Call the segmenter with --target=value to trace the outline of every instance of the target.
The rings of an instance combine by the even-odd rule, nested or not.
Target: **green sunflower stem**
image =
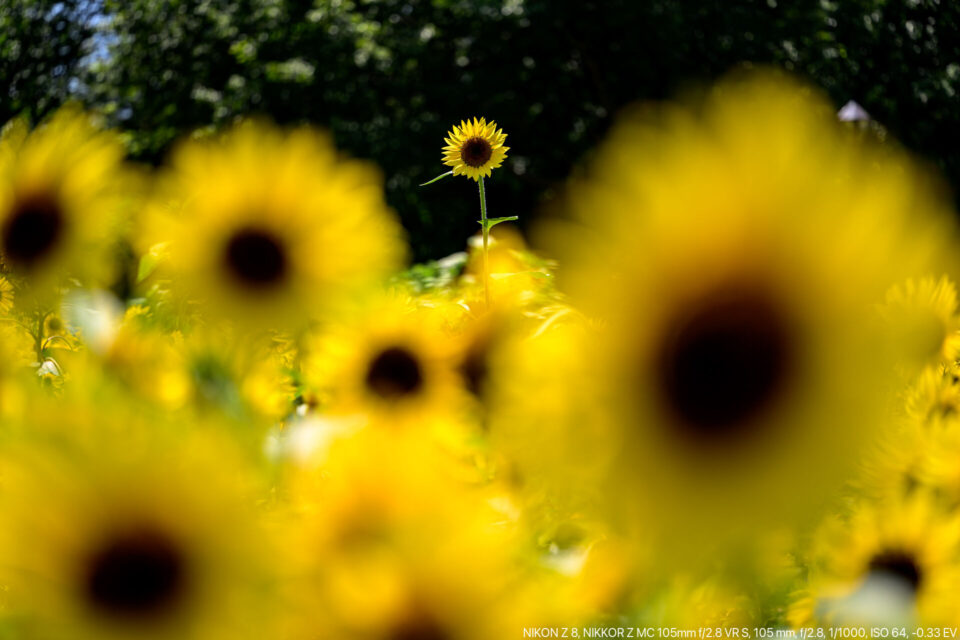
[[[485,301],[486,306],[489,310],[490,304],[489,277],[488,256],[489,225],[487,218],[484,178],[481,174],[478,180],[480,199],[483,252],[483,278]]]

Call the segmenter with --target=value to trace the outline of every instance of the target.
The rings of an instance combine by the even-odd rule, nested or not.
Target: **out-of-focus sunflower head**
[[[509,565],[514,542],[509,524],[491,504],[484,490],[462,484],[449,460],[426,440],[402,436],[386,440],[368,432],[337,443],[322,470],[310,472],[293,483],[292,502],[299,515],[290,530],[294,536],[289,546],[303,562],[302,580],[289,582],[305,612],[303,631],[310,638],[316,631],[316,618],[322,614],[332,636],[383,640],[424,637],[477,639],[499,637],[515,632],[517,610],[523,606],[514,596],[517,579]]]
[[[191,382],[193,403],[204,410],[221,411],[262,422],[280,419],[292,411],[295,391],[290,374],[289,355],[272,340],[249,340],[240,346],[236,342],[236,335],[210,326],[198,326],[177,343],[185,373]]]
[[[922,485],[923,468],[928,462],[932,440],[930,430],[915,419],[906,419],[898,423],[895,427],[879,435],[876,441],[862,457],[861,469],[852,483],[860,495],[878,499],[898,499],[913,493]]]
[[[343,296],[372,283],[401,265],[406,253],[401,228],[384,201],[380,178],[368,164],[340,158],[326,135],[304,128],[284,133],[265,123],[246,122],[213,141],[185,142],[172,157],[172,167],[153,205],[155,214],[145,230],[144,249],[166,242],[167,255],[157,272],[169,275],[176,290],[185,298],[197,301],[207,317],[231,321],[246,329],[301,329],[309,318],[342,302]]]
[[[917,474],[921,481],[938,493],[942,500],[956,510],[960,505],[960,429],[955,421],[948,428],[931,433],[926,441],[925,453],[922,465],[918,465]]]
[[[17,437],[4,445],[4,489],[0,504],[6,523],[0,535],[0,564],[7,593],[6,613],[27,621],[38,637],[55,639],[217,639],[270,637],[275,611],[270,589],[277,557],[252,508],[256,483],[226,440],[195,424],[183,429],[156,421],[112,396],[109,411],[92,403],[59,404],[46,399],[31,409],[28,423],[17,426]]]
[[[933,431],[946,428],[960,419],[960,382],[956,363],[946,366],[926,367],[906,390],[905,407],[907,416],[920,428],[926,431]]]
[[[489,410],[492,399],[492,386],[498,382],[493,379],[500,375],[507,377],[509,373],[498,366],[501,352],[516,340],[519,332],[517,315],[501,309],[478,316],[469,316],[457,332],[456,370],[460,377],[462,386],[478,403],[484,411]]]
[[[484,118],[462,121],[459,126],[455,125],[445,139],[446,145],[443,149],[443,163],[451,167],[454,175],[464,175],[476,181],[483,177],[490,177],[492,170],[501,166],[510,147],[503,146],[507,135],[492,121],[488,124]]]
[[[557,325],[528,339],[511,343],[509,349],[498,350],[494,366],[498,374],[490,379],[495,384],[485,387],[486,400],[494,409],[488,414],[490,440],[495,452],[503,457],[502,479],[518,489],[526,510],[535,511],[547,505],[552,517],[562,520],[575,514],[596,512],[598,505],[609,499],[604,481],[622,436],[613,426],[609,413],[612,407],[597,403],[602,379],[583,356],[597,340],[596,333],[582,324],[569,323]]]
[[[922,487],[940,489],[950,496],[960,496],[952,486],[960,487],[952,478],[960,478],[952,468],[952,462],[942,464],[952,457],[945,454],[953,448],[953,440],[960,424],[960,390],[955,365],[931,366],[927,365],[914,379],[903,394],[903,416],[896,422],[896,428],[881,434],[876,443],[863,458],[863,472],[855,484],[860,494],[884,499],[905,497]]]
[[[103,356],[103,361],[108,370],[117,376],[135,392],[170,409],[182,407],[191,397],[193,392],[192,384],[177,337],[167,334],[151,323],[143,320],[150,312],[143,307],[135,306],[126,311],[122,323],[117,329],[109,346]]]
[[[909,497],[877,502],[859,502],[849,516],[829,518],[817,532],[807,559],[809,574],[805,588],[796,595],[786,617],[796,627],[853,625],[916,626],[951,624],[956,622],[955,597],[960,584],[959,550],[960,528],[956,515],[945,510],[925,492],[918,492]]]
[[[954,362],[960,355],[960,319],[957,315],[957,296],[955,284],[946,275],[938,279],[930,277],[906,280],[891,287],[880,310],[884,321],[889,324],[890,342],[898,351],[906,366],[913,370],[927,365],[936,366]]]
[[[303,361],[303,374],[306,387],[330,398],[329,404],[322,411],[335,414],[359,415],[383,428],[394,429],[413,428],[425,432],[431,430],[429,425],[444,424],[457,413],[463,399],[454,369],[455,343],[442,328],[443,315],[417,305],[406,296],[389,294],[365,302],[355,312],[345,316],[336,324],[322,329],[310,339]]]
[[[516,387],[537,389],[526,402],[519,393],[514,401],[528,407],[532,424],[550,424],[555,439],[608,442],[614,457],[602,500],[616,517],[664,533],[666,547],[701,552],[728,539],[742,541],[776,526],[805,523],[851,472],[857,451],[881,428],[893,362],[885,350],[874,311],[890,284],[931,270],[929,261],[949,234],[948,215],[909,161],[889,150],[869,149],[839,132],[828,105],[808,88],[773,74],[758,74],[724,81],[695,108],[678,106],[632,114],[616,127],[586,180],[572,184],[569,202],[573,223],[552,227],[545,237],[567,269],[567,286],[585,313],[599,317],[606,325],[575,354],[558,350],[574,367],[569,376],[555,376],[550,389],[516,380]],[[545,397],[582,397],[586,407],[544,419]],[[574,447],[563,468],[588,464]],[[538,366],[549,371],[555,362],[544,358]],[[692,561],[698,553],[677,554]]]
[[[58,313],[50,313],[45,319],[43,325],[44,335],[48,337],[55,336],[62,336],[68,333],[68,328]]]
[[[25,293],[28,297],[49,300],[55,297],[58,287],[69,278],[88,283],[102,282],[109,277],[111,266],[110,244],[117,236],[122,213],[129,203],[130,173],[123,165],[124,149],[115,135],[96,129],[90,116],[75,105],[68,105],[31,132],[23,121],[14,121],[4,130],[0,145],[0,258],[8,270],[26,283]]]

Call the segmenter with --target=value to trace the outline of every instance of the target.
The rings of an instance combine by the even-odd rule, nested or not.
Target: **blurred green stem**
[[[488,250],[489,228],[487,218],[485,192],[484,181],[484,177],[480,176],[478,180],[480,199],[483,252],[483,278],[485,301],[486,306],[489,310],[490,304],[489,278],[488,265]]]
[[[44,324],[49,312],[39,311],[37,313],[37,322],[36,333],[33,337],[35,338],[35,348],[37,357],[37,361],[41,366],[44,360],[43,356],[44,344]]]

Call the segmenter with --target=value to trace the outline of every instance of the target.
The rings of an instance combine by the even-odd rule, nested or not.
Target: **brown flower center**
[[[406,349],[399,347],[391,347],[379,353],[370,363],[365,380],[367,388],[375,394],[385,399],[398,399],[418,392],[424,384],[422,368],[417,358]]]
[[[108,614],[123,617],[135,617],[152,616],[164,612],[177,603],[183,595],[186,585],[185,559],[172,541],[163,535],[148,530],[126,533],[110,540],[93,554],[89,563],[85,586],[87,599],[96,608]]]
[[[490,142],[483,138],[475,136],[467,140],[461,147],[461,159],[466,165],[474,168],[478,168],[484,165],[491,159],[493,152],[493,148]]]
[[[728,291],[704,300],[692,310],[674,319],[663,339],[657,361],[660,392],[664,404],[696,439],[720,439],[746,427],[771,404],[781,390],[790,372],[792,356],[790,333],[782,316],[769,298],[757,291]]]
[[[29,268],[42,261],[45,256],[53,250],[61,238],[64,228],[64,218],[59,204],[49,197],[44,195],[26,197],[16,203],[4,222],[2,229],[2,251],[4,259],[13,266]]]
[[[889,577],[896,579],[908,586],[915,593],[922,583],[922,573],[914,558],[911,554],[900,551],[888,551],[879,554],[872,559],[869,565],[870,575]]]
[[[287,270],[287,258],[283,245],[275,235],[268,231],[254,228],[244,228],[235,233],[228,241],[225,252],[225,264],[232,275],[240,282],[253,288],[262,288],[276,284],[282,280]]]

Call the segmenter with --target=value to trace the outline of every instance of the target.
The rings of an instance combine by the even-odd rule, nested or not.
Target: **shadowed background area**
[[[741,62],[769,63],[804,75],[828,92],[838,107],[853,98],[905,145],[938,165],[954,188],[960,183],[960,152],[943,133],[960,127],[956,93],[960,87],[960,4],[937,0],[829,0],[601,1],[543,0],[206,0],[7,0],[0,11],[0,121],[23,113],[36,121],[72,97],[101,110],[127,135],[132,158],[158,163],[174,140],[193,129],[221,126],[247,114],[264,114],[283,124],[310,122],[330,129],[340,147],[383,168],[389,202],[401,215],[418,262],[458,251],[476,227],[474,184],[448,179],[421,191],[416,186],[445,170],[440,160],[443,137],[451,125],[474,115],[496,120],[509,136],[510,157],[487,186],[493,216],[519,215],[528,224],[541,203],[602,136],[621,107],[638,99],[661,99],[716,77]]]

